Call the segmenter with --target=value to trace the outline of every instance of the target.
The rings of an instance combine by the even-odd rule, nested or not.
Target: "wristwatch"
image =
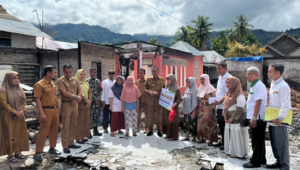
[[[283,119],[279,118],[277,118],[277,121],[282,122]]]
[[[257,121],[257,118],[253,117],[252,118],[251,120],[256,121]]]
[[[79,98],[77,97],[79,96],[75,96],[75,99]]]

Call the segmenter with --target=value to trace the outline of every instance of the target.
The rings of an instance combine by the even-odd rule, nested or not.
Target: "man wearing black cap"
[[[115,81],[114,79],[115,75],[115,71],[113,70],[109,70],[108,75],[108,79],[104,80],[102,83],[103,88],[103,92],[101,97],[103,114],[103,123],[104,133],[108,133],[107,127],[108,129],[108,124],[110,123],[111,111],[109,109],[110,105],[109,100],[109,92],[112,86],[114,85]]]

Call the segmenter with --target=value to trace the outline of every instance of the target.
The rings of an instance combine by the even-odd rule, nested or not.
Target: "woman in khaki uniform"
[[[90,108],[92,96],[92,94],[89,83],[86,80],[86,71],[82,69],[81,69],[79,70],[78,70],[75,76],[81,86],[82,92],[82,99],[78,106],[78,118],[76,132],[76,136],[75,138],[77,143],[82,144],[83,144],[89,140],[85,139],[83,139],[90,136]]]
[[[27,128],[23,112],[26,110],[26,100],[25,93],[19,85],[20,81],[20,75],[16,72],[12,71],[7,73],[6,74],[0,90],[0,156],[5,155],[9,155],[8,160],[13,163],[17,162],[17,159],[25,159],[25,156],[20,153],[23,151],[29,151],[29,141],[28,137]]]

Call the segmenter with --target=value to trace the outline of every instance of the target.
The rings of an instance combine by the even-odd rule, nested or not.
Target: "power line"
[[[143,2],[139,0],[136,0],[139,2],[147,6],[160,12],[166,15],[167,15],[172,18],[184,23],[188,25],[189,25],[191,24],[187,22],[172,16],[172,15],[169,14],[158,9]]]

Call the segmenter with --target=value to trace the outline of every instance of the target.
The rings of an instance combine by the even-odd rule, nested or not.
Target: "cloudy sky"
[[[91,25],[99,25],[107,28],[115,32],[132,34],[139,33],[147,33],[153,35],[173,35],[180,26],[187,24],[172,18],[135,0],[0,0],[0,4],[4,6],[9,13],[19,18],[33,23],[37,23],[36,14],[31,12],[36,9],[41,14],[42,9],[44,12],[44,21],[51,24],[64,23],[85,23]],[[145,3],[188,23],[199,15],[204,15],[210,17],[209,21],[214,24],[213,28],[218,31],[231,28],[231,21],[236,20],[236,16],[243,14],[249,18],[252,25],[254,25],[254,29],[262,29],[270,31],[282,31],[287,29],[300,27],[300,0],[206,0],[139,0]]]

